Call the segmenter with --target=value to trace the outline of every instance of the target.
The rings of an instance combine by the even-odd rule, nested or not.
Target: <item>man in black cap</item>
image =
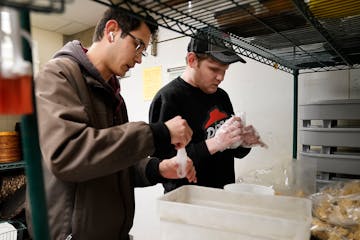
[[[202,29],[197,32],[188,45],[188,52],[186,57],[187,65],[183,74],[159,90],[151,103],[148,121],[152,123],[165,121],[179,115],[186,119],[193,132],[192,140],[186,147],[187,154],[193,160],[197,174],[197,184],[203,186],[221,188],[225,185],[235,181],[234,162],[234,157],[242,158],[248,154],[251,148],[238,145],[249,146],[259,143],[260,139],[253,128],[245,132],[240,117],[231,117],[235,114],[228,94],[218,86],[224,79],[225,73],[231,63],[246,61],[234,52],[228,35],[217,35],[209,29]],[[156,150],[154,155],[162,159],[177,155],[174,147],[168,144]],[[185,179],[170,180],[163,184],[166,193],[182,185],[189,184]]]

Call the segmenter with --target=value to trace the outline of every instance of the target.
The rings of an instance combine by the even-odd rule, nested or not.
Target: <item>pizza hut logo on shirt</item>
[[[209,116],[207,119],[207,120],[204,125],[204,128],[207,134],[207,139],[212,138],[215,134],[218,128],[225,122],[228,117],[228,114],[225,112],[221,112],[218,108],[214,108],[209,112]]]

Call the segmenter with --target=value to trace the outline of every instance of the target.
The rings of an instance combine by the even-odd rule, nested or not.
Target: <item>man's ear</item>
[[[188,52],[187,55],[187,61],[189,66],[193,68],[194,67],[198,65],[198,60],[195,53],[193,52]]]
[[[114,40],[114,38],[118,31],[121,35],[121,29],[118,24],[115,20],[112,19],[108,21],[107,22],[105,26],[104,32],[104,36],[108,38],[108,41],[113,42]]]

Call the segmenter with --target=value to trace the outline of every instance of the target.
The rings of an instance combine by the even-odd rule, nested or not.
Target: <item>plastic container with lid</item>
[[[192,185],[186,185],[172,191],[159,198],[158,207],[160,219],[162,240],[181,240],[185,239],[200,240],[216,240],[220,239],[243,240],[304,240],[310,238],[311,217],[311,203],[310,199],[292,197],[265,195],[259,195],[235,193],[219,189],[203,187]]]

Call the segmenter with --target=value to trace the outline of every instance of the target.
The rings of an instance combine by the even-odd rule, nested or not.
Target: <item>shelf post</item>
[[[35,240],[50,240],[49,232],[47,212],[43,176],[42,171],[41,156],[38,136],[38,132],[36,114],[36,107],[34,93],[34,86],[32,90],[34,109],[34,113],[27,115],[23,115],[21,119],[21,132],[23,155],[25,162],[25,168],[28,192],[30,201],[29,204],[31,209],[32,229],[33,236]],[[30,33],[30,22],[29,11],[25,9],[19,9],[21,28]],[[32,62],[31,48],[28,42],[23,39],[22,43],[24,60]]]
[[[299,71],[298,69],[294,69],[293,71],[294,81],[294,88],[293,95],[294,93],[293,112],[293,152],[292,157],[293,159],[297,159],[297,139],[298,133],[297,135],[298,127],[298,81]]]

